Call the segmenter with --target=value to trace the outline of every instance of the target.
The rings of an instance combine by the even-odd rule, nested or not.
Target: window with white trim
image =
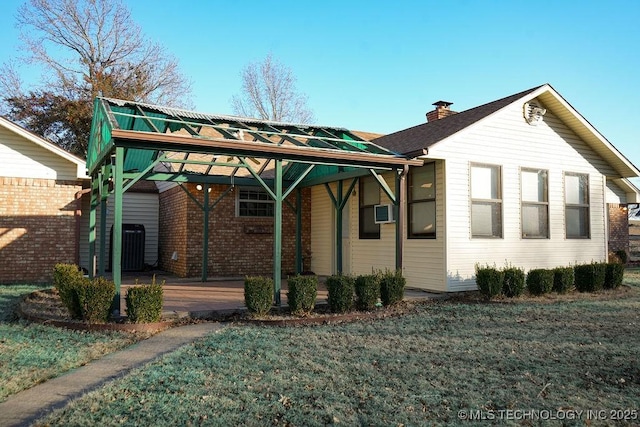
[[[589,179],[587,174],[571,173],[566,172],[564,177],[565,191],[565,230],[567,239],[586,239],[590,238],[590,216],[589,212],[590,208],[589,199]]]
[[[496,165],[471,164],[470,170],[471,200],[471,234],[473,238],[502,238],[502,201],[501,178],[501,167]]]
[[[267,192],[267,191],[261,188],[240,188],[237,193],[238,213],[238,217],[274,217],[274,201]]]
[[[435,169],[435,163],[432,162],[420,167],[414,167],[410,168],[408,176],[408,238],[436,238],[436,192]]]
[[[536,169],[521,169],[521,232],[523,238],[549,238],[549,224],[548,183],[548,171]]]

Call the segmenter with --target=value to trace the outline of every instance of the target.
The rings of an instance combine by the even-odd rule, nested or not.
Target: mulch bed
[[[137,323],[139,324],[121,322],[99,323],[88,323],[70,318],[67,310],[63,305],[56,289],[47,289],[33,292],[25,297],[22,302],[18,305],[17,311],[17,315],[22,318],[33,322],[75,330],[92,331],[121,331],[134,333],[155,333],[168,328],[174,325],[177,321],[168,319],[160,322],[148,323]]]

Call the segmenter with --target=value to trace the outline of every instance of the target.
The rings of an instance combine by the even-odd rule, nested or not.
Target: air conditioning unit
[[[383,205],[374,205],[374,220],[376,224],[392,223],[396,221],[395,220],[393,213],[394,212],[393,205],[389,204]]]

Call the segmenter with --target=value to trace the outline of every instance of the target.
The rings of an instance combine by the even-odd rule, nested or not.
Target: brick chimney
[[[427,122],[430,122],[438,120],[451,115],[456,114],[456,112],[449,109],[449,107],[453,103],[445,101],[438,101],[432,104],[437,108],[433,110],[426,113]]]

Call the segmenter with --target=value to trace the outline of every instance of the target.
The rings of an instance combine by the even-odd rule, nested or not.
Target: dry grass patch
[[[637,332],[640,325],[640,289],[634,285],[638,273],[633,272],[621,293],[603,293],[587,298],[574,296],[511,301],[507,303],[482,303],[474,301],[442,301],[416,305],[416,311],[403,317],[347,324],[291,328],[272,328],[252,326],[231,327],[171,354],[89,395],[42,421],[54,425],[294,425],[472,425],[457,418],[458,410],[539,409],[640,409],[640,368],[638,364]]]

